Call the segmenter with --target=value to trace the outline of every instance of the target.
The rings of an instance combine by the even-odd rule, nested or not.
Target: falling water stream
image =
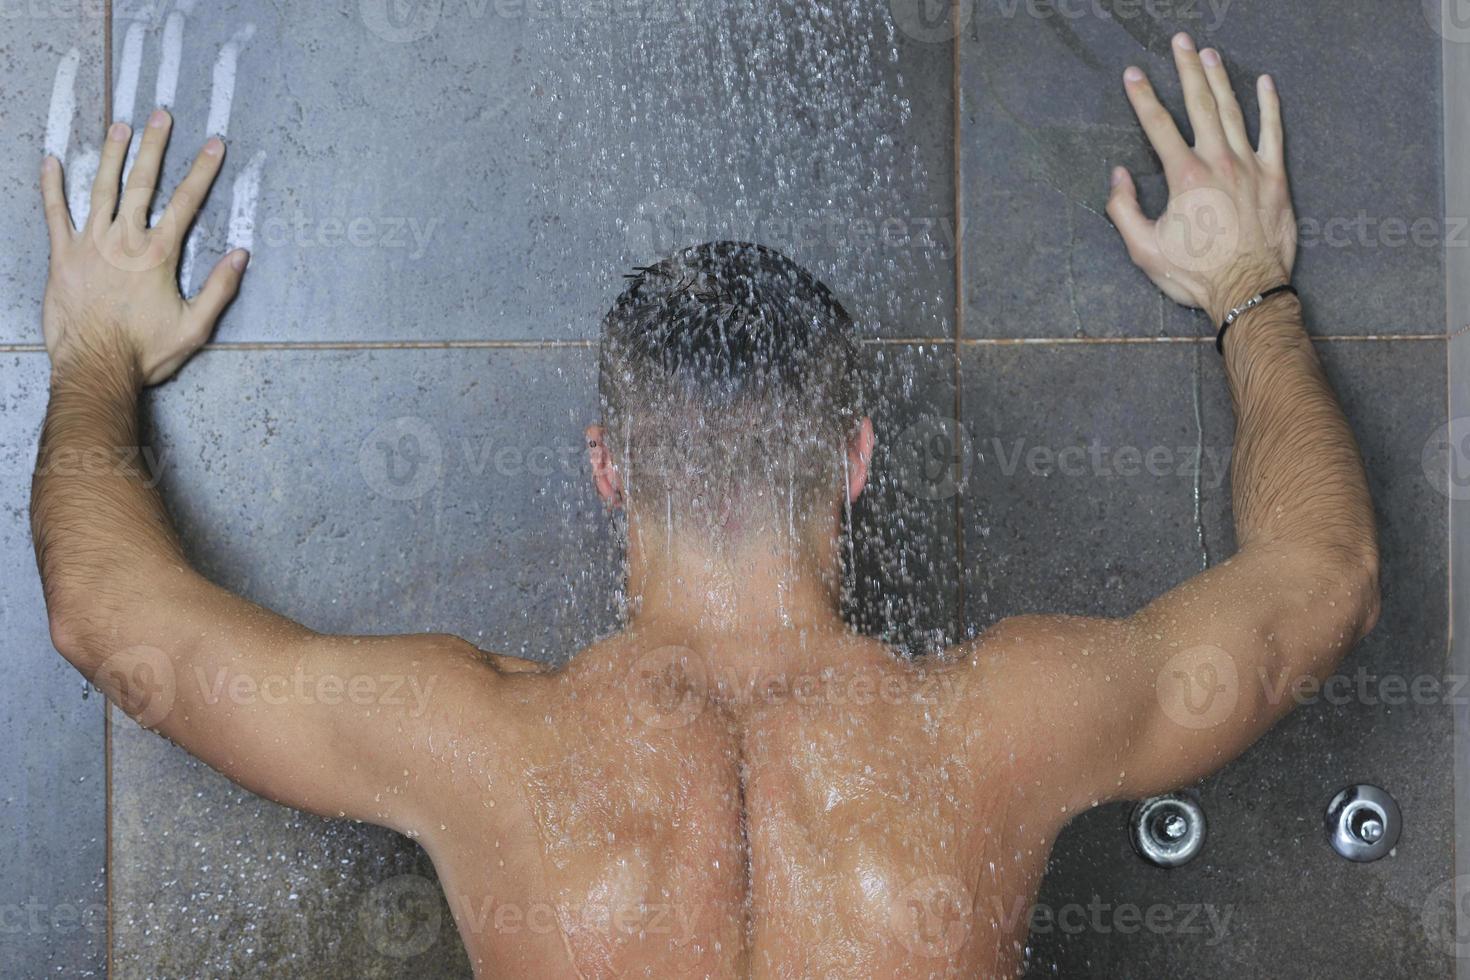
[[[270,220],[367,199],[404,198],[422,226],[442,228],[424,265],[283,246],[257,235],[258,286],[240,310],[295,326],[325,319],[342,331],[341,351],[215,351],[156,405],[161,436],[181,462],[165,486],[200,560],[223,582],[326,628],[454,631],[493,651],[559,666],[628,622],[626,515],[608,512],[586,477],[583,426],[597,421],[597,323],[633,271],[705,240],[747,240],[780,249],[827,284],[852,314],[862,346],[862,406],[879,431],[868,491],[841,504],[842,593],[849,622],[906,655],[929,651],[993,615],[986,570],[962,601],[960,555],[975,567],[988,555],[989,505],[953,477],[998,462],[965,441],[933,445],[934,419],[952,420],[973,324],[957,324],[954,69],[950,45],[905,37],[882,1],[647,3],[444,4],[437,24],[409,41],[384,41],[356,28],[356,3],[324,12],[178,3],[115,28],[114,92],[131,103],[142,78],[169,88],[195,70],[239,90],[234,108],[182,90],[177,133],[228,124],[240,147],[224,198],[220,237],[270,229]],[[323,960],[350,976],[409,965],[421,975],[466,975],[467,963],[425,852],[385,830],[291,812],[246,794],[113,712],[108,733],[115,767],[113,923],[125,965],[144,975],[311,974]],[[932,857],[959,847],[945,825],[965,769],[938,710],[903,740],[857,727],[840,734],[886,752],[896,778],[845,761],[840,745],[808,744],[789,754],[793,772],[828,781],[823,814],[887,792],[911,807],[904,842]],[[609,733],[587,728],[594,697],[579,692],[542,718],[563,758],[529,760],[526,793],[541,825],[567,831],[546,848],[552,866],[586,838],[637,868],[656,859],[632,840],[591,833],[585,799],[558,789],[558,775],[579,788],[612,784],[597,754]],[[1087,249],[1102,218],[1080,186],[1104,152],[1067,154],[1077,134],[1035,127],[1002,98],[995,111],[1040,146],[1037,182],[1066,201],[1056,230],[1060,334],[1088,338]],[[444,449],[444,477],[430,492],[406,501],[371,494],[356,477],[359,419],[376,414],[428,418]],[[1204,343],[1194,344],[1192,529],[1202,569],[1211,563],[1203,513]],[[476,439],[504,445],[555,441],[551,469],[474,470],[463,463]],[[295,375],[316,370],[324,379],[298,398],[326,422],[295,418],[279,427],[261,407]],[[796,577],[803,504],[772,465],[762,482],[781,504],[789,573]],[[472,732],[426,746],[457,773],[475,775],[491,765]],[[217,421],[197,395],[217,388],[247,394],[244,420]],[[316,309],[345,293],[367,294],[389,322]],[[619,806],[666,804],[663,787],[628,777]],[[250,132],[250,104],[269,83],[278,130]],[[680,516],[670,497],[658,533],[634,544],[668,545]],[[1122,154],[1139,141],[1131,127],[1092,133]],[[1087,493],[1087,488],[1028,480],[1018,494]],[[403,935],[432,922],[434,942],[406,956]],[[168,874],[153,872],[147,849],[168,849]],[[910,765],[918,747],[937,747],[938,765]],[[993,883],[1021,850],[986,863]],[[1002,254],[986,258],[1021,269],[1033,256]],[[383,351],[353,347],[381,326]],[[629,469],[625,491],[641,492],[645,474]],[[794,600],[784,583],[776,594],[784,616]],[[691,816],[671,805],[670,827]]]

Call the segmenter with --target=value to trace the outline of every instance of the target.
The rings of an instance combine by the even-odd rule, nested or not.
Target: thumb
[[[250,256],[245,249],[236,249],[227,254],[217,263],[199,292],[188,302],[187,327],[191,334],[207,338],[222,311],[236,295]]]
[[[1157,250],[1154,229],[1155,223],[1145,216],[1138,202],[1136,186],[1127,170],[1122,167],[1115,167],[1111,176],[1112,188],[1106,208],[1107,214],[1122,237],[1131,257],[1136,264]]]

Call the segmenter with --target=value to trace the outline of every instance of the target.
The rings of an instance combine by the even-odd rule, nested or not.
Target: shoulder
[[[956,646],[951,653],[952,658],[966,663],[978,673],[1009,672],[1023,675],[1033,669],[1055,670],[1064,665],[1085,666],[1092,655],[1113,644],[1127,628],[1121,620],[1065,615],[1023,615],[1004,619],[989,627],[976,638]]]
[[[1029,615],[1003,619],[972,640],[955,648],[951,655],[966,677],[964,705],[969,723],[1010,744],[1017,753],[1039,754],[1055,763],[1072,755],[1071,745],[1096,737],[1098,713],[1110,699],[1108,694],[1126,668],[1115,655],[1120,643],[1125,642],[1126,626],[1119,620],[1060,615]]]

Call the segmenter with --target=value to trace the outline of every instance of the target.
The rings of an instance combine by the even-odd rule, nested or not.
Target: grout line
[[[1049,345],[1065,346],[1070,345],[1130,345],[1165,344],[1203,344],[1213,347],[1215,340],[1214,336],[1168,337],[1079,337],[1057,338],[964,338],[958,342],[966,346]],[[1377,341],[1426,341],[1443,342],[1449,340],[1446,334],[1372,334],[1368,335],[1316,335],[1309,338],[1315,342],[1327,343]]]
[[[113,878],[114,856],[113,840],[114,826],[113,811],[114,797],[112,728],[110,722],[111,703],[98,689],[97,693],[102,704],[104,764],[104,876],[106,919],[105,944],[106,976],[113,977],[114,925],[114,882]]]
[[[956,433],[963,425],[963,382],[960,350],[965,322],[963,219],[964,214],[962,156],[963,109],[961,68],[963,55],[961,5],[953,4],[951,13],[954,29],[952,44],[952,114],[953,241],[955,250],[953,267],[955,296],[954,349],[952,353],[953,410]],[[954,507],[956,571],[955,580],[956,615],[954,640],[959,641],[964,636],[967,622],[967,593],[963,479],[967,460],[963,458],[962,440],[956,437],[953,447],[952,475],[955,482]]]
[[[1470,89],[1470,50],[1444,30],[1440,47],[1443,215],[1462,214],[1470,200],[1463,181],[1451,177],[1463,173],[1470,156],[1470,130],[1461,107],[1465,92]],[[1445,280],[1446,327],[1451,337],[1446,346],[1446,442],[1459,435],[1456,421],[1462,421],[1470,402],[1470,338],[1464,337],[1470,317],[1470,261],[1447,245],[1443,248]],[[1447,566],[1445,592],[1449,599],[1446,664],[1449,670],[1463,675],[1470,661],[1470,604],[1464,601],[1466,573],[1470,568],[1470,532],[1466,526],[1470,513],[1470,503],[1458,497],[1453,484],[1439,488],[1447,500],[1446,529]],[[1452,749],[1453,850],[1453,925],[1456,937],[1464,936],[1469,918],[1459,885],[1470,870],[1470,758],[1465,746],[1470,745],[1470,713],[1462,702],[1454,706]],[[1453,481],[1464,445],[1452,443],[1446,480]],[[1463,980],[1470,980],[1470,961],[1460,955],[1452,975]],[[1448,25],[1449,6],[1440,15],[1447,20],[1435,27]]]
[[[113,21],[112,0],[106,0],[103,10],[103,57],[102,61],[103,75],[101,117],[103,135],[111,123],[112,91],[112,39]]]
[[[299,351],[502,349],[592,349],[598,344],[592,340],[565,340],[440,340],[424,341],[402,340],[370,341],[274,341],[209,343],[202,350],[220,352]],[[1181,344],[1213,344],[1213,337],[1111,337],[1014,338],[914,337],[910,338],[864,338],[859,342],[865,346],[951,346],[974,347],[1019,346],[1083,346]],[[1317,335],[1311,339],[1319,343],[1402,342],[1446,342],[1450,336],[1442,334]],[[0,353],[45,353],[45,345],[38,343],[2,343]]]
[[[107,978],[114,976],[115,917],[114,894],[114,853],[113,849],[114,827],[113,811],[114,799],[112,727],[109,723],[111,707],[107,699],[101,696],[102,706],[104,769],[104,902],[106,911],[104,960]],[[103,7],[103,76],[101,118],[103,138],[111,122],[113,92],[112,73],[112,52],[113,6],[112,0],[105,0]]]
[[[226,342],[206,344],[204,350],[234,351],[283,350],[439,350],[456,349],[520,349],[524,348],[573,349],[589,348],[596,345],[593,340],[459,340],[440,340],[330,341],[293,341]]]

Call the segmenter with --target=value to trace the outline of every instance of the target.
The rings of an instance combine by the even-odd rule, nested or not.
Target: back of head
[[[600,390],[607,436],[632,507],[677,522],[682,530],[707,533],[738,528],[797,526],[816,509],[827,512],[841,493],[846,440],[860,416],[856,342],[851,318],[824,285],[779,251],[736,241],[692,246],[636,273],[603,321],[600,367]]]

